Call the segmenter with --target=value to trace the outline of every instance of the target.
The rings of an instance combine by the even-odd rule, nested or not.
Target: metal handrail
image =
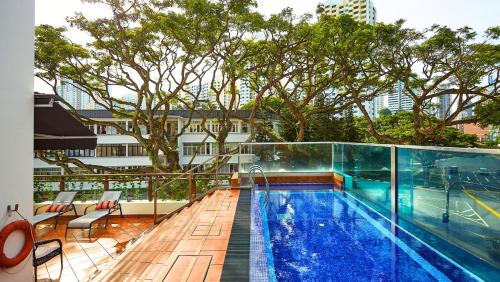
[[[156,192],[158,190],[163,189],[167,186],[187,175],[198,174],[194,172],[193,171],[199,168],[213,160],[216,159],[216,174],[218,174],[218,170],[219,166],[218,161],[220,157],[232,157],[235,155],[215,155],[187,171],[183,173],[180,173],[180,175],[166,183],[162,184],[159,188],[158,186],[154,191]],[[200,173],[205,175],[208,173]]]
[[[249,171],[248,173],[251,180],[252,186],[252,190],[255,190],[255,184],[256,186],[255,179],[255,173],[257,170],[260,171],[264,178],[266,186],[266,191],[265,204],[266,208],[269,200],[269,183],[267,178],[264,172],[262,167],[259,165],[253,165],[249,167]]]

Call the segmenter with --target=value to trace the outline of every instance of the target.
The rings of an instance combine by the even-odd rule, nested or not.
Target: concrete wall
[[[20,213],[31,221],[33,209],[33,187],[32,182],[33,160],[33,108],[34,26],[34,0],[1,0],[0,5],[0,118],[0,131],[2,135],[0,139],[0,180],[0,229],[12,221],[20,219],[17,214],[7,215],[7,205],[20,204]],[[31,281],[33,272],[31,256],[16,267],[0,271],[0,281]],[[24,235],[17,231],[7,239],[5,252],[7,256],[12,257],[16,255],[24,244]]]

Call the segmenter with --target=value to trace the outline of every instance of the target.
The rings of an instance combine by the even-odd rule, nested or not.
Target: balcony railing
[[[65,175],[34,175],[34,197],[35,203],[53,200],[59,191],[79,191],[75,200],[84,203],[88,201],[95,202],[100,199],[103,191],[114,190],[122,191],[122,200],[129,202],[137,200],[154,202],[154,212],[155,224],[177,212],[176,211],[162,216],[157,213],[162,212],[157,208],[158,202],[169,200],[184,201],[188,205],[204,195],[220,187],[228,185],[231,174],[224,171],[224,165],[233,155],[224,155],[213,157],[185,172],[177,173],[145,173],[123,174],[87,174]],[[186,205],[182,205],[181,209]]]
[[[500,268],[500,150],[474,149],[349,143],[327,142],[317,143],[244,143],[240,145],[239,166],[240,173],[245,173],[252,164],[260,165],[266,173],[301,173],[335,173],[343,178],[343,187],[346,192],[360,199],[382,214],[400,224],[409,223],[408,228],[415,226],[471,253],[497,268]],[[455,258],[465,264],[467,259]],[[432,240],[427,240],[421,236],[427,243],[433,244]],[[447,254],[454,251],[447,250]]]
[[[210,158],[181,174],[168,181],[163,181],[161,184],[157,185],[153,191],[154,211],[154,222],[157,224],[162,221],[169,218],[180,210],[205,196],[221,186],[223,181],[228,184],[232,173],[221,172],[221,168],[226,164],[228,160],[234,157],[234,155],[218,155]],[[177,210],[165,215],[158,215],[157,202],[160,197],[161,193],[168,193],[178,186],[183,187],[182,191],[188,192],[186,198],[189,202]],[[199,180],[210,181],[212,185],[197,185],[197,181],[201,181]],[[202,168],[204,168],[204,173],[195,173]]]

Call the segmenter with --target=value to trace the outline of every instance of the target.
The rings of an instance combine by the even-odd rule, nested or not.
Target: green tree
[[[474,113],[479,125],[483,127],[491,126],[497,128],[500,126],[500,102],[493,100],[488,102],[477,105],[474,110]]]
[[[417,143],[415,135],[415,129],[413,125],[413,114],[410,112],[401,112],[394,114],[385,114],[373,120],[376,130],[395,141],[394,144],[403,144],[414,145]],[[437,143],[435,139],[428,140],[427,144],[430,145],[460,147],[474,147],[478,146],[478,140],[477,136],[463,133],[461,130],[453,127],[447,127],[442,131],[440,130],[436,130],[435,134],[444,134]],[[357,122],[358,130],[367,132],[367,128],[366,119],[362,118]],[[442,121],[436,118],[428,119],[428,122],[432,122],[433,124],[424,126],[431,128]],[[366,134],[365,142],[378,142],[373,136]]]
[[[107,18],[90,19],[81,14],[68,18],[68,24],[77,29],[90,35],[90,42],[84,46],[73,43],[70,38],[65,37],[65,28],[57,28],[45,25],[37,26],[35,44],[36,76],[52,87],[54,93],[58,94],[57,87],[61,79],[68,79],[94,102],[112,113],[114,117],[132,120],[130,128],[123,128],[115,123],[98,121],[81,116],[67,104],[72,114],[83,122],[114,127],[120,134],[133,137],[146,149],[154,170],[171,171],[178,169],[177,136],[182,135],[192,119],[184,123],[184,127],[173,138],[167,135],[167,124],[170,106],[182,107],[193,111],[200,93],[193,93],[195,102],[190,104],[181,98],[190,84],[199,83],[221,69],[233,76],[240,67],[240,63],[231,61],[241,53],[242,37],[259,18],[258,14],[248,12],[255,4],[250,0],[210,1],[206,0],[143,1],[127,0],[82,0],[88,4],[103,3],[113,14]],[[110,88],[125,89],[136,94],[136,101],[125,101],[110,94]],[[74,163],[79,166],[90,168],[82,163]],[[221,61],[226,55],[228,60]],[[225,123],[224,128],[231,126]],[[144,135],[144,128],[148,134]]]

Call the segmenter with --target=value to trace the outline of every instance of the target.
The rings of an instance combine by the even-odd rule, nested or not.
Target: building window
[[[90,149],[68,149],[64,151],[64,152],[67,157],[94,157],[95,155],[95,151]]]
[[[183,156],[204,155],[213,155],[217,154],[217,147],[216,143],[184,143],[183,146]]]
[[[218,121],[217,120],[213,120],[215,121],[212,121],[211,126],[211,131],[212,133],[216,133],[220,131],[220,125]]]
[[[116,122],[115,122],[119,127],[125,130],[127,129],[127,122],[125,121],[118,121]]]
[[[128,156],[146,156],[148,155],[147,151],[142,145],[138,144],[128,144]]]
[[[238,149],[239,143],[225,143],[224,146],[224,150],[225,150],[224,154],[234,153],[238,151]]]
[[[186,156],[191,156],[200,154],[201,148],[199,143],[184,143],[183,146],[183,155]]]
[[[97,157],[111,157],[122,156],[126,156],[126,146],[123,144],[98,144],[96,148],[96,153]]]
[[[249,129],[248,127],[248,123],[244,122],[242,122],[242,127],[241,132],[244,133],[248,133]]]
[[[175,122],[167,122],[166,126],[167,128],[167,135],[170,137],[176,136],[178,134],[177,129],[177,123]]]
[[[239,133],[239,122],[235,122],[232,124],[231,133]]]
[[[201,122],[202,121],[191,121],[191,123],[189,124],[187,132],[192,133],[201,133],[203,132],[203,128]]]
[[[102,135],[106,135],[107,133],[106,126],[102,125],[97,125],[97,132],[95,133]]]
[[[61,175],[61,168],[34,168],[34,175]]]
[[[86,127],[92,132],[95,134],[96,133],[95,131],[94,124],[84,123],[85,127]]]

